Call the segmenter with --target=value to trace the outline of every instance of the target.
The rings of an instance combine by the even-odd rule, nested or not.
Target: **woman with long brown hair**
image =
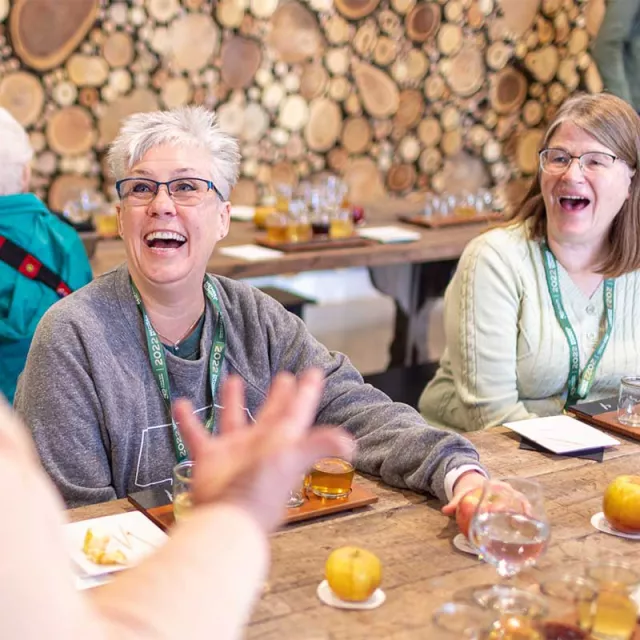
[[[546,131],[539,156],[539,171],[522,204],[507,223],[478,237],[466,247],[445,297],[446,349],[438,372],[421,397],[420,410],[430,423],[464,431],[477,430],[515,420],[561,413],[565,405],[602,398],[617,393],[621,376],[640,372],[640,327],[637,320],[640,307],[640,197],[637,170],[640,153],[640,120],[631,106],[613,95],[601,94],[574,96],[563,105]]]

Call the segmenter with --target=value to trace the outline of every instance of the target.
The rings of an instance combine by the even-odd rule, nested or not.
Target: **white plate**
[[[452,542],[455,548],[465,553],[472,555],[479,556],[479,552],[462,533],[458,533],[454,538]]]
[[[613,528],[606,519],[603,512],[599,512],[592,516],[591,523],[595,528],[602,532],[612,535],[633,540],[640,540],[640,533],[634,534],[622,532]]]
[[[164,544],[167,538],[165,533],[140,512],[132,512],[92,519],[65,525],[64,529],[70,556],[76,565],[80,569],[83,576],[99,576],[123,570],[135,564]],[[128,559],[127,565],[98,565],[89,560],[82,551],[86,532],[91,527],[96,535],[110,535],[112,539],[108,548],[112,550],[120,549]]]
[[[75,581],[76,590],[81,591],[86,590],[105,585],[112,580],[111,576],[107,574],[108,575],[92,576],[76,576]]]
[[[503,425],[556,454],[563,454],[615,446],[621,444],[618,440],[594,428],[566,415],[543,417],[505,423]]]
[[[379,587],[370,598],[362,602],[350,602],[342,600],[335,595],[329,586],[327,580],[323,580],[319,585],[317,589],[317,595],[321,601],[331,607],[354,610],[368,610],[377,608],[385,602],[386,598],[386,594]]]

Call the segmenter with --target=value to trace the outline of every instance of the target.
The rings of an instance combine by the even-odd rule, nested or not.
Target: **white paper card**
[[[255,212],[255,207],[251,206],[247,206],[233,205],[231,208],[231,219],[241,221],[253,221]]]
[[[560,454],[576,452],[619,445],[619,441],[608,435],[567,415],[561,415],[504,423],[505,426],[554,453]]]
[[[358,231],[359,235],[362,237],[383,243],[406,242],[411,242],[421,239],[421,234],[416,231],[407,230],[398,226],[389,225],[391,226],[373,227],[366,228]]]
[[[139,563],[142,559],[163,545],[167,538],[166,534],[141,512],[131,512],[91,519],[65,525],[64,529],[68,550],[71,558],[78,569],[81,577],[98,576],[122,570]],[[83,550],[85,536],[89,527],[97,535],[110,535],[110,545],[107,550],[120,550],[127,557],[127,565],[99,565],[88,559]]]
[[[250,261],[254,261],[276,259],[284,255],[283,252],[265,247],[261,247],[257,245],[247,244],[220,248],[218,252],[224,255]]]

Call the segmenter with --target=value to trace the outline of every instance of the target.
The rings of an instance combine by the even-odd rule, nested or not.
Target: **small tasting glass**
[[[274,211],[267,216],[266,220],[267,240],[273,244],[282,244],[288,242],[288,218],[287,214],[278,211]]]
[[[596,583],[598,592],[595,608],[592,630],[592,636],[597,640],[631,640],[636,627],[637,606],[631,595],[633,591],[640,583],[640,573],[631,567],[623,563],[612,561],[591,564],[586,571],[587,577]]]
[[[559,576],[548,578],[541,583],[540,590],[546,596],[549,607],[549,614],[544,623],[545,636],[551,640],[566,638],[577,640],[589,638],[593,623],[593,617],[597,595],[597,587],[595,583],[582,577],[569,574],[564,574]]]
[[[333,211],[330,218],[329,234],[331,239],[350,238],[354,232],[354,225],[350,210],[348,209],[339,208]]]
[[[180,522],[187,517],[193,506],[191,493],[192,487],[193,476],[195,465],[194,461],[187,460],[176,465],[173,470],[173,485],[172,489],[173,507],[174,515],[176,522]]]
[[[341,458],[335,457],[319,459],[310,470],[310,481],[309,485],[312,492],[319,497],[331,499],[342,498],[348,497],[351,492],[352,481],[354,476],[355,470],[351,463]]]
[[[538,640],[542,639],[543,620],[547,617],[549,611],[546,599],[536,593],[506,585],[495,585],[491,587],[482,587],[472,593],[472,600],[494,616],[489,633],[482,636],[483,640],[506,640],[512,638]]]
[[[618,402],[618,411],[617,415],[619,423],[632,427],[640,427],[640,376],[626,376],[621,379]]]
[[[458,602],[448,602],[437,609],[432,616],[433,629],[428,636],[434,640],[459,640],[463,639],[478,640],[484,637],[495,619],[495,615],[487,610],[469,604]]]
[[[306,476],[302,475],[304,476],[300,476],[298,485],[290,490],[289,497],[286,503],[286,508],[294,508],[302,506],[304,502]]]

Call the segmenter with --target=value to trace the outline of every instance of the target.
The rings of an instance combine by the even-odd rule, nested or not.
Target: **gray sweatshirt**
[[[16,395],[15,406],[32,431],[42,462],[70,507],[120,498],[128,493],[152,487],[171,488],[171,471],[176,462],[170,419],[150,365],[141,316],[132,295],[125,264],[55,304],[39,322]],[[344,354],[330,352],[310,335],[303,322],[267,295],[244,283],[214,276],[227,332],[227,349],[221,377],[238,373],[246,383],[246,414],[251,420],[264,401],[273,375],[282,370],[298,373],[314,365],[325,371],[326,385],[317,416],[317,423],[341,425],[357,438],[356,469],[379,476],[390,485],[434,494],[444,500],[444,475],[463,464],[478,464],[478,453],[464,437],[428,426],[418,413],[406,405],[391,402],[385,394],[366,384]],[[208,302],[198,361],[188,361],[165,351],[173,400],[182,396],[190,399],[204,423],[215,402],[215,433],[220,412],[219,398],[211,398],[208,369],[215,317]]]

